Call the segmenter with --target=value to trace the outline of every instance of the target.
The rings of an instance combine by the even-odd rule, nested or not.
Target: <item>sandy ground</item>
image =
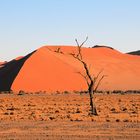
[[[89,100],[88,95],[84,94],[77,94],[73,93],[69,94],[61,94],[23,95],[8,95],[0,94],[0,139],[52,139],[57,140],[62,139],[82,139],[89,140],[87,139],[108,140],[140,140],[140,95],[136,94],[127,94],[123,95],[109,94],[101,94],[95,95],[95,101],[98,113],[98,116],[89,116]]]
[[[58,122],[51,121],[53,122],[39,121],[35,122],[35,121],[10,122],[12,121],[8,122],[1,122],[0,133],[0,139],[13,140],[17,139],[22,140],[26,140],[24,139],[31,140],[59,140],[139,140],[140,138],[140,125],[137,123],[115,123],[117,122],[113,123],[108,122],[108,123],[91,122],[87,121],[79,122],[57,121]]]

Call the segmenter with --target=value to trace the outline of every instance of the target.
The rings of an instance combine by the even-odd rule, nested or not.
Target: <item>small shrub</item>
[[[56,110],[55,113],[59,113],[59,110]]]
[[[113,90],[112,93],[117,94],[124,94],[124,92],[120,90]]]
[[[54,120],[56,118],[54,117],[49,117],[50,120]]]
[[[13,107],[10,108],[7,108],[7,110],[13,111],[17,109]]]
[[[110,91],[106,91],[107,94],[110,94]]]
[[[127,108],[122,108],[122,111],[127,111]]]
[[[21,89],[17,95],[25,95],[25,92],[22,90]]]
[[[137,114],[137,112],[135,111],[133,111],[132,114]]]
[[[112,108],[111,111],[114,112],[117,110],[114,108]]]
[[[10,112],[10,115],[14,115],[14,112]]]
[[[69,92],[68,91],[64,91],[64,94],[69,94]]]
[[[78,108],[77,107],[76,113],[81,113],[80,109]]]
[[[120,120],[118,119],[116,119],[116,122],[120,122]]]
[[[5,112],[4,115],[9,115],[9,113],[7,112]]]

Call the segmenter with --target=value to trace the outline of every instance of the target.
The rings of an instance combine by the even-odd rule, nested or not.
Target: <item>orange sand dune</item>
[[[46,91],[50,92],[57,91],[62,91],[69,90],[67,91],[80,90],[86,90],[87,86],[85,80],[77,72],[84,72],[82,65],[69,54],[71,53],[75,53],[77,48],[70,46],[44,46],[39,49],[28,58],[25,62],[13,83],[11,89],[15,91],[23,90],[26,91]],[[82,53],[84,59],[90,67],[92,74],[96,74],[103,69],[103,75],[107,75],[102,82],[99,89],[106,90],[130,90],[128,89],[135,90],[140,90],[140,56],[134,56],[126,54],[123,54],[115,50],[103,47],[99,48],[82,48]],[[60,47],[60,52],[64,53],[56,53],[56,52]]]

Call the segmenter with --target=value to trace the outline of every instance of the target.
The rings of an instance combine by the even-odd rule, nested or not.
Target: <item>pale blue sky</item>
[[[89,40],[86,46],[92,46],[98,44],[108,45],[120,51],[125,52],[136,50],[140,49],[140,0],[0,0],[0,61],[9,60],[14,58],[20,55],[25,55],[39,47],[43,45],[63,45],[75,45],[74,39],[77,38],[82,41],[88,34]]]

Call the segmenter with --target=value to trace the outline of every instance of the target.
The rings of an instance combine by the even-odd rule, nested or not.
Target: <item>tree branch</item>
[[[88,86],[90,85],[88,80],[88,76],[81,73],[82,72],[76,72],[79,74],[85,79]]]
[[[81,52],[81,48],[85,43],[88,39],[88,37],[86,37],[85,41],[83,41],[79,46],[79,43],[77,39],[75,39],[75,40],[77,44],[78,50],[78,55],[77,53],[76,57],[82,60],[83,59],[82,56]]]
[[[88,35],[85,40],[85,41],[82,42],[80,46],[80,48],[85,44],[88,39]]]
[[[94,92],[96,92],[101,82],[106,75],[103,75],[99,80],[94,90]]]
[[[97,80],[100,75],[103,71],[103,69],[101,69],[95,78],[95,75],[94,78],[94,82],[95,84]]]

